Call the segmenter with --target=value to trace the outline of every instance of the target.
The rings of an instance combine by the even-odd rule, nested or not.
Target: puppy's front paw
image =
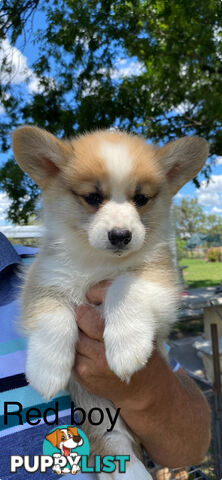
[[[78,329],[72,313],[66,307],[60,307],[53,313],[42,314],[41,318],[38,322],[38,327],[32,333],[29,340],[26,368],[26,376],[31,385],[47,400],[53,397],[61,390],[65,389],[68,383],[71,374],[71,370],[74,362],[75,350],[75,346],[78,336]]]
[[[53,365],[49,365],[44,362],[40,357],[38,360],[38,364],[35,358],[30,354],[27,361],[26,370],[26,377],[28,381],[31,385],[34,388],[43,396],[45,400],[49,401],[53,397],[60,391],[65,389],[68,383],[70,375],[70,369],[66,370]]]
[[[119,320],[119,328],[114,328],[109,324],[105,329],[104,334],[104,338],[106,350],[106,356],[108,364],[111,370],[123,381],[129,382],[133,374],[145,366],[149,357],[150,357],[153,347],[153,333],[151,328],[150,334],[130,329],[129,326],[125,333],[121,328],[121,317]]]
[[[149,297],[146,287],[146,282],[136,277],[132,274],[126,274],[117,278],[108,289],[105,301],[104,309],[106,324],[104,332],[104,339],[105,343],[107,360],[110,367],[121,379],[128,382],[133,374],[144,366],[151,354],[153,347],[153,341],[156,330],[156,322],[154,318],[153,311],[149,304]]]

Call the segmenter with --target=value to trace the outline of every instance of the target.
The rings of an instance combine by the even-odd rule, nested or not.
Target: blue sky
[[[31,69],[31,65],[38,57],[38,50],[37,46],[33,44],[32,40],[33,34],[39,26],[44,29],[45,21],[44,13],[37,11],[32,19],[32,29],[29,23],[26,28],[26,41],[24,45],[24,38],[20,38],[15,48],[11,48],[9,40],[6,40],[0,49],[7,52],[12,61],[14,70],[13,77],[13,88],[24,88],[24,95],[32,95],[32,92],[39,90],[38,82]],[[179,203],[182,197],[191,198],[197,197],[199,202],[203,207],[206,213],[215,213],[222,216],[222,151],[221,156],[216,159],[215,164],[212,168],[212,175],[208,186],[203,179],[200,189],[196,189],[193,183],[190,182],[182,188],[175,198],[175,202]],[[130,61],[126,58],[120,58],[116,65],[116,70],[113,74],[117,77],[139,72],[142,67],[135,58]],[[5,213],[9,202],[5,194],[0,191],[0,224],[6,224]],[[0,151],[0,164],[1,166],[10,154],[3,155]],[[0,104],[0,121],[5,119],[4,112]],[[0,62],[1,60],[1,52],[0,54]],[[27,77],[30,80],[27,82]]]

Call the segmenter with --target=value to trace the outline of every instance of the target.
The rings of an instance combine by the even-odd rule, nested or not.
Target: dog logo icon
[[[49,453],[53,458],[54,462],[51,470],[55,473],[60,474],[70,473],[74,475],[81,471],[81,459],[82,455],[89,454],[89,443],[87,438],[83,432],[76,427],[72,426],[64,426],[55,429],[45,436],[43,448],[45,451],[45,453]]]

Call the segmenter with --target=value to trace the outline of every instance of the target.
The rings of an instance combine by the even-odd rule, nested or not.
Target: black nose
[[[124,230],[116,228],[113,228],[112,230],[108,232],[108,237],[110,242],[113,246],[117,246],[122,248],[130,242],[132,237],[132,233],[128,230]]]

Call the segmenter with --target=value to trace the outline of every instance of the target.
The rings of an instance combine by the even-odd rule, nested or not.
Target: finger
[[[102,281],[90,288],[87,292],[86,297],[89,302],[95,305],[101,305],[104,301],[107,289],[111,282],[107,280],[103,280],[105,281]]]
[[[81,378],[86,378],[89,374],[90,370],[90,366],[91,362],[88,358],[78,353],[76,353],[75,362],[73,369],[73,373],[74,373],[76,379],[78,380]]]
[[[95,362],[92,362],[92,360],[77,352],[76,351],[75,363],[72,370],[77,380],[81,379],[82,382],[85,378],[85,380],[92,381],[92,377],[96,376],[98,378],[102,375],[103,377],[104,373],[104,369],[100,364],[100,369],[97,365],[95,370]]]
[[[76,352],[80,354],[97,362],[97,363],[100,362],[104,363],[105,359],[105,350],[104,345],[103,343],[96,340],[90,338],[81,331],[79,333],[79,339],[76,346]]]
[[[100,314],[94,307],[88,306],[81,306],[76,308],[76,319],[79,329],[83,331],[86,335],[92,339],[99,340],[97,341],[103,342],[104,321]]]

